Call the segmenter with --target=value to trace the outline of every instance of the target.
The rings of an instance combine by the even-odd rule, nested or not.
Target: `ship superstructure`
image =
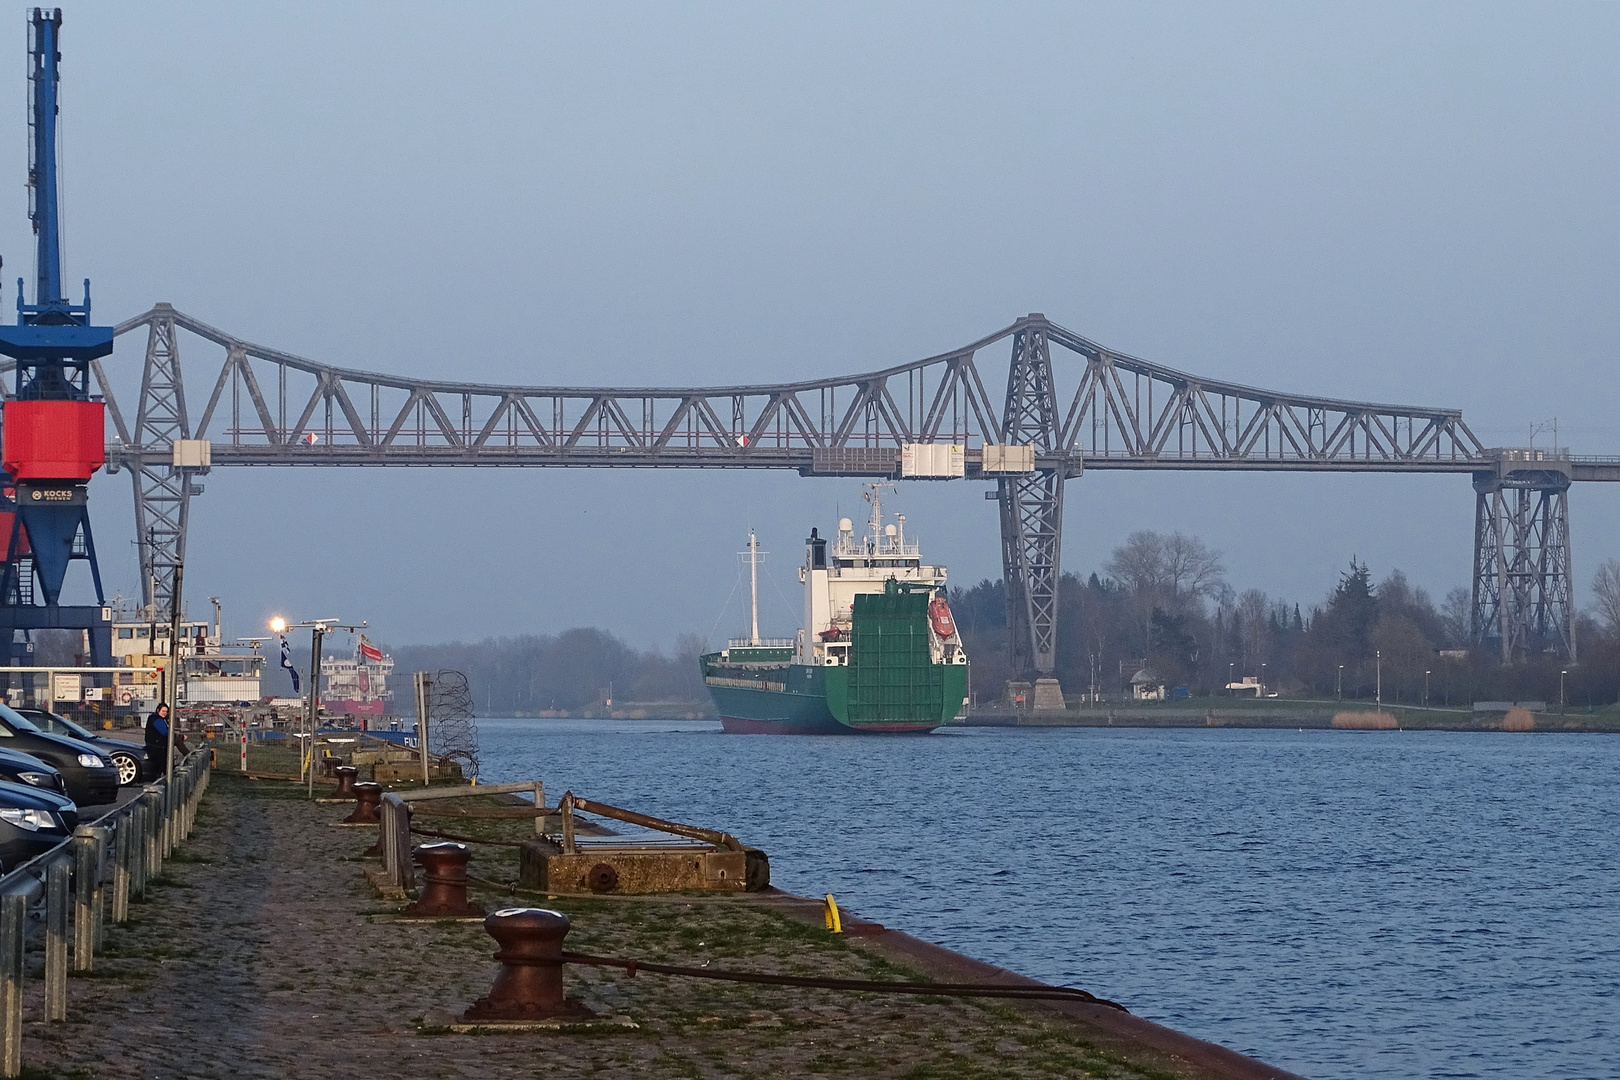
[[[321,675],[324,681],[321,699],[323,709],[330,715],[349,715],[357,718],[386,716],[391,712],[392,693],[386,683],[394,668],[393,658],[374,646],[364,634],[357,634],[353,651],[349,657],[333,656],[322,658]]]
[[[804,623],[794,639],[772,641],[759,638],[757,619],[757,575],[751,573],[754,617],[751,636],[732,640],[726,649],[702,657],[703,676],[728,731],[750,733],[918,732],[931,730],[957,715],[963,705],[968,659],[945,597],[946,567],[923,563],[919,545],[906,537],[904,515],[885,523],[881,497],[889,485],[870,484],[863,495],[872,511],[865,533],[856,534],[852,520],[843,518],[831,543],[812,528],[799,574],[804,588]],[[757,559],[757,542],[750,536],[751,569]]]
[[[113,601],[112,648],[114,665],[132,667],[166,667],[172,651],[178,656],[181,674],[178,698],[182,707],[213,707],[253,705],[260,701],[264,659],[255,640],[226,644],[222,632],[222,611],[216,598],[212,620],[181,619],[178,649],[171,650],[171,620],[148,608],[131,608],[120,598]],[[113,690],[115,705],[137,711],[154,708],[161,690],[159,677],[151,672],[117,673]]]

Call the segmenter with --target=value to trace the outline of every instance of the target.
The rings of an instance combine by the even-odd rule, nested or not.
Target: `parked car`
[[[8,706],[0,705],[0,749],[20,751],[52,765],[63,775],[67,796],[80,806],[112,802],[117,799],[119,783],[118,771],[94,746],[70,738],[45,733],[27,719]]]
[[[0,870],[9,870],[59,844],[70,837],[79,820],[78,810],[73,801],[60,794],[23,784],[0,781]]]
[[[117,770],[120,785],[127,786],[151,778],[144,743],[133,743],[99,735],[67,718],[42,709],[19,707],[16,711],[44,732],[69,738],[92,745],[103,756],[107,757]]]
[[[18,783],[66,795],[66,784],[59,771],[52,766],[26,753],[0,749],[0,781]]]

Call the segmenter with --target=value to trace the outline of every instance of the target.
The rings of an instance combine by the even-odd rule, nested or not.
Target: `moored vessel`
[[[347,715],[364,721],[389,715],[392,695],[386,683],[393,670],[393,659],[372,644],[364,633],[356,634],[355,645],[351,657],[331,656],[322,659],[321,672],[325,686],[320,698],[323,709],[331,716]]]
[[[946,568],[923,563],[918,545],[906,537],[904,514],[890,524],[883,520],[882,493],[890,485],[869,484],[864,496],[872,511],[865,535],[857,535],[849,518],[842,519],[831,543],[812,528],[799,574],[804,587],[804,623],[795,638],[770,640],[759,637],[757,611],[757,542],[749,537],[753,606],[751,634],[701,658],[702,675],[727,732],[805,734],[928,732],[954,718],[964,706],[969,662],[945,595]]]

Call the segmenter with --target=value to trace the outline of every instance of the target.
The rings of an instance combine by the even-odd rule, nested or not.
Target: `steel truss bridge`
[[[1435,473],[1467,474],[1477,492],[1472,627],[1476,642],[1512,660],[1549,652],[1575,659],[1567,494],[1572,481],[1620,480],[1620,459],[1481,445],[1457,410],[1360,402],[1286,394],[1196,376],[1111,350],[1034,314],[956,350],[865,374],[774,385],[680,388],[510,386],[415,379],[327,365],[244,341],[162,304],[115,327],[117,336],[146,331],[145,363],[133,416],[117,401],[100,360],[92,367],[113,427],[108,470],[128,469],[133,482],[144,599],[163,608],[171,601],[174,568],[183,561],[191,502],[207,469],[231,466],[502,466],[793,469],[806,476],[907,477],[921,447],[960,446],[960,459],[933,473],[995,483],[1015,669],[1048,676],[1054,669],[1064,483],[1089,469]]]

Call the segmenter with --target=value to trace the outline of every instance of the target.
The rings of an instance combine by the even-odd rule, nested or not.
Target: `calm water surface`
[[[864,916],[1036,978],[1088,988],[1145,1016],[1315,1078],[1620,1077],[1620,871],[1616,851],[1618,739],[1597,736],[1416,733],[956,729],[916,738],[726,736],[708,722],[480,720],[485,780],[541,778],[553,799],[564,790],[729,832],[770,852],[774,884],[800,894],[830,893]]]

